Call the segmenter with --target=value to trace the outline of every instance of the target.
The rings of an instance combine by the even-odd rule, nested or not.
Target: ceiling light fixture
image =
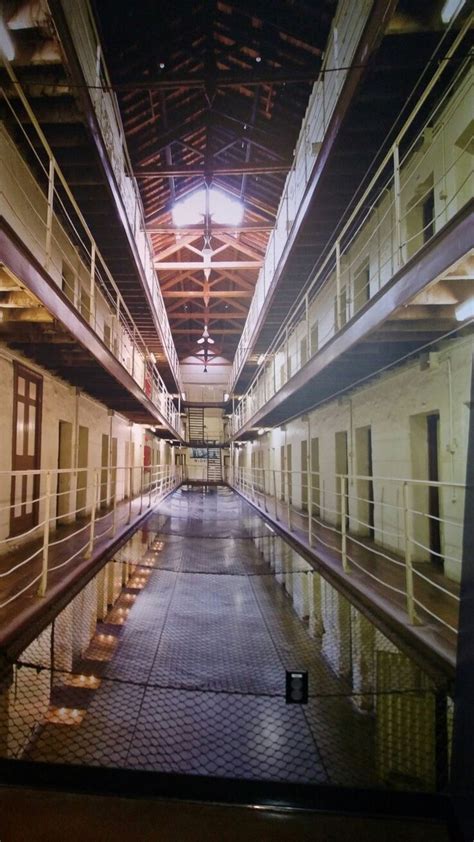
[[[206,324],[202,335],[200,339],[197,340],[197,344],[202,344],[206,343],[210,344],[214,344],[214,341],[210,336],[208,332],[208,328],[207,324]]]

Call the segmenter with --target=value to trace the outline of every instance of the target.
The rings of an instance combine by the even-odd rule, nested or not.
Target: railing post
[[[152,507],[151,506],[152,500],[152,494],[153,474],[153,466],[151,463],[150,467],[149,482],[149,495],[148,508]]]
[[[305,306],[306,328],[306,341],[307,347],[306,362],[312,357],[311,350],[311,328],[310,324],[309,301],[309,295],[310,294],[306,293],[305,298]]]
[[[46,229],[46,252],[45,267],[48,272],[51,260],[52,244],[53,209],[54,197],[54,176],[55,172],[54,163],[52,156],[49,160],[48,193],[48,197]]]
[[[51,495],[52,479],[51,472],[47,470],[46,476],[45,503],[43,537],[42,562],[42,573],[38,592],[38,596],[44,597],[47,588],[48,570],[49,544],[51,505]]]
[[[404,521],[405,566],[406,584],[407,611],[410,623],[415,624],[417,621],[414,598],[413,574],[412,555],[412,545],[410,535],[410,488],[408,482],[403,482],[403,499]]]
[[[131,523],[132,511],[133,485],[133,468],[131,465],[128,470],[129,470],[129,500],[128,515],[127,524]]]
[[[340,250],[340,241],[337,239],[335,246],[336,268],[336,318],[335,333],[342,327],[342,314],[341,307],[342,303],[341,298],[341,273]]]
[[[276,476],[276,472],[274,468],[272,472],[273,476],[273,493],[274,497],[275,515],[275,520],[278,521],[278,508],[277,493]]]
[[[135,358],[136,346],[135,333],[136,333],[135,329],[135,325],[134,325],[131,339],[132,343],[132,350],[131,371],[131,375],[134,380],[135,378]]]
[[[95,328],[95,282],[96,260],[96,245],[94,241],[92,241],[91,246],[91,256],[90,279],[90,301],[89,305],[90,309],[89,316],[89,321],[91,325]]]
[[[94,469],[93,496],[91,509],[90,532],[89,542],[87,550],[85,554],[85,558],[90,558],[92,555],[95,536],[95,531],[96,509],[99,490],[99,474],[98,469]]]
[[[395,144],[393,148],[394,191],[394,203],[395,225],[395,246],[396,264],[393,268],[396,270],[402,265],[401,255],[402,244],[401,227],[401,198],[400,175],[399,150],[398,144]]]
[[[141,466],[141,474],[140,495],[140,508],[139,513],[142,514],[143,506],[143,497],[144,477],[144,466]]]
[[[118,485],[117,480],[117,472],[115,475],[115,487],[114,492],[112,498],[113,502],[112,519],[112,537],[114,537],[116,533],[116,525],[117,503],[117,489]],[[116,473],[118,470],[116,467],[115,469]]]
[[[286,480],[287,502],[287,515],[288,527],[291,532],[291,523],[291,511],[290,488],[290,472],[287,468],[286,473]]]
[[[342,565],[345,573],[350,573],[347,557],[347,525],[346,521],[347,517],[347,500],[346,496],[347,490],[347,476],[341,476],[341,486],[340,484],[341,492],[341,545]]]
[[[312,461],[311,456],[310,437],[309,439],[309,444],[307,454],[307,493],[308,515],[308,543],[311,548],[312,545],[312,510],[313,506],[312,491]]]

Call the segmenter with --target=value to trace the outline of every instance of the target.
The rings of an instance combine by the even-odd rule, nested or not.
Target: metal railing
[[[227,470],[227,481],[253,503],[300,536],[310,547],[327,549],[339,562],[344,573],[358,572],[385,597],[404,606],[410,623],[432,622],[457,635],[459,596],[457,584],[461,579],[465,486],[459,483],[372,476],[340,474],[329,476],[316,472],[234,467]],[[429,499],[435,493],[439,513],[430,510]]]
[[[93,14],[88,0],[63,0],[62,5],[69,29],[89,92],[90,96],[124,206],[132,234],[135,240],[148,286],[151,293],[157,317],[156,322],[167,358],[178,386],[178,391],[183,391],[178,357],[175,349],[165,305],[153,263],[153,248],[145,229],[145,219],[138,186],[134,177],[126,145],[125,135],[116,96],[113,92]]]
[[[451,741],[453,710],[448,679],[430,676],[424,665],[411,659],[329,582],[231,492],[218,494],[212,507],[205,507],[199,493],[173,495],[114,555],[41,633],[0,672],[0,752],[5,776],[23,760],[44,777],[44,764],[74,764],[79,780],[99,789],[106,769],[140,770],[154,775],[192,773],[197,781],[212,770],[214,795],[216,785],[239,792],[239,781],[265,781],[266,792],[275,780],[281,795],[283,782],[370,789],[374,798],[379,788],[385,799],[391,790],[445,791],[449,777],[448,748]],[[285,701],[285,666],[304,664],[308,693],[303,729],[300,716],[273,714]],[[247,537],[227,553],[225,536],[240,526]],[[198,741],[190,741],[189,732],[199,729]],[[195,516],[204,529],[196,530]],[[55,767],[47,766],[50,779]]]
[[[67,182],[12,70],[6,62],[11,79],[42,146],[38,149],[29,133],[24,129],[19,112],[18,101],[13,99],[3,87],[2,94],[11,115],[21,133],[47,191],[46,196],[6,131],[0,129],[0,142],[3,152],[0,164],[2,191],[1,209],[4,216],[21,236],[56,284],[61,288],[72,306],[87,322],[141,388],[173,430],[180,434],[183,426],[177,409],[158,370],[154,356],[141,335],[117,285],[76,202]]]
[[[299,297],[283,326],[268,349],[250,386],[236,408],[232,424],[234,434],[312,357],[358,315],[360,311],[424,245],[432,239],[471,199],[473,178],[468,127],[470,115],[466,104],[472,95],[474,72],[468,61],[462,65],[413,139],[408,132],[421,108],[461,44],[469,28],[469,20],[458,34],[453,45],[377,170],[343,228],[338,232],[335,242],[305,291]],[[237,355],[232,383],[243,360]],[[248,349],[249,335],[245,327],[242,341]]]
[[[330,121],[334,113],[343,86],[350,72],[350,67],[373,4],[373,0],[362,0],[358,3],[351,0],[340,0],[329,37],[319,78],[314,84],[295,150],[293,163],[287,178],[276,216],[276,222],[268,243],[263,266],[260,271],[246,322],[235,356],[229,383],[229,392],[232,392],[250,349],[256,324],[276,269],[285,249],[289,233],[297,220],[299,208],[314,167]]]
[[[0,528],[4,535],[15,518],[30,516],[32,525],[22,531],[0,539],[0,611],[23,595],[34,593],[44,597],[50,576],[58,570],[68,570],[74,562],[92,556],[96,543],[114,537],[119,526],[127,525],[180,484],[182,471],[176,466],[151,466],[116,466],[5,472],[0,472],[0,482],[12,484],[12,502],[0,505]],[[21,491],[29,485],[35,490],[26,500]]]

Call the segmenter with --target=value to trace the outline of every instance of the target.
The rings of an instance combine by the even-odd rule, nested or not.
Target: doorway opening
[[[12,476],[11,487],[10,535],[18,535],[35,527],[39,520],[40,474],[33,471],[39,471],[41,464],[41,441],[42,395],[43,378],[18,363],[14,362],[12,446],[12,471],[21,471],[25,473]]]
[[[366,426],[355,430],[356,455],[357,473],[359,477],[357,481],[358,513],[357,531],[362,534],[368,535],[372,540],[374,537],[374,494],[371,426]]]
[[[70,469],[72,466],[72,437],[73,427],[72,423],[60,420],[59,425],[58,454],[58,470]],[[57,524],[65,523],[69,520],[70,506],[71,473],[63,473],[59,472],[57,482]]]
[[[86,515],[87,496],[87,478],[89,431],[87,427],[79,426],[78,433],[78,457],[77,464],[78,470],[77,477],[76,500],[76,513],[77,519]]]
[[[341,513],[342,507],[342,480],[341,476],[347,476],[348,472],[348,444],[346,431],[342,431],[335,434],[335,446],[336,452],[335,456],[336,466],[336,502],[337,522],[338,526],[342,525]],[[348,497],[346,492],[346,529],[348,529],[349,523],[349,516]]]

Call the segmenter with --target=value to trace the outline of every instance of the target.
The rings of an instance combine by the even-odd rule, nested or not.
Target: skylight
[[[209,212],[212,221],[219,224],[238,225],[242,221],[244,210],[243,203],[217,188],[209,188]],[[206,213],[206,189],[203,188],[192,193],[184,199],[176,203],[172,210],[173,221],[176,226],[184,226],[202,223]]]

